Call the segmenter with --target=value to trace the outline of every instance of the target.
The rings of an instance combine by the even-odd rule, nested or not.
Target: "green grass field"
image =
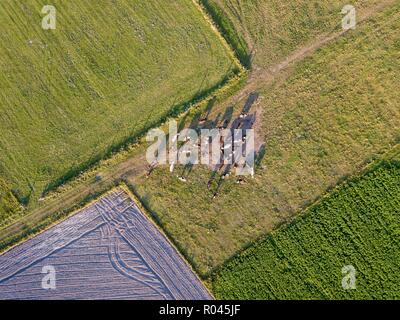
[[[155,0],[86,1],[82,0],[70,1],[54,0],[51,4],[57,8],[57,30],[41,30],[42,17],[41,10],[46,0],[1,0],[0,5],[0,87],[0,175],[19,198],[28,203],[30,198],[38,199],[43,191],[64,181],[84,169],[91,163],[103,157],[124,143],[159,123],[168,114],[180,110],[190,102],[202,97],[214,88],[222,84],[239,69],[232,56],[196,6],[189,0],[168,1],[161,4]]]
[[[19,216],[23,212],[21,205],[18,201],[15,196],[12,192],[11,187],[4,180],[0,178],[0,221],[1,221],[0,225],[6,224]]]
[[[339,188],[293,223],[280,229],[231,260],[213,276],[213,291],[216,297],[222,299],[400,299],[400,281],[398,271],[400,267],[400,162],[387,163]],[[356,290],[343,290],[342,283],[342,268],[347,265],[352,265],[356,271]]]
[[[222,28],[227,36],[235,46],[244,60],[249,59],[255,68],[266,68],[279,62],[300,46],[313,40],[321,34],[341,29],[341,9],[350,2],[344,0],[290,0],[286,1],[274,0],[250,0],[246,1],[234,0],[202,0],[211,11],[216,12],[216,16],[221,22]],[[382,2],[378,0],[358,0],[351,2],[359,11],[370,8]]]
[[[258,168],[254,179],[248,179],[245,185],[236,185],[234,176],[225,182],[218,197],[212,201],[212,191],[206,189],[211,173],[207,168],[196,167],[188,177],[188,183],[181,183],[176,177],[181,171],[171,176],[166,168],[158,168],[149,179],[131,179],[130,183],[148,208],[176,242],[200,273],[206,274],[253,241],[295,217],[298,212],[306,208],[339,183],[360,170],[370,161],[399,142],[400,134],[400,91],[399,39],[397,31],[400,26],[400,3],[360,25],[357,29],[318,51],[315,55],[296,65],[290,73],[285,73],[270,85],[260,88],[261,99],[258,106],[262,111],[262,137],[266,145],[266,153]],[[239,111],[243,106],[242,102],[234,107]]]

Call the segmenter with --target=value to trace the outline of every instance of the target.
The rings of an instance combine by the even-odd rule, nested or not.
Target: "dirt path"
[[[295,63],[299,62],[312,55],[320,48],[334,41],[353,30],[349,30],[347,31],[340,31],[321,35],[312,42],[298,49],[290,55],[283,61],[267,69],[259,70],[252,72],[245,87],[238,93],[230,98],[229,101],[240,101],[245,99],[253,92],[258,90],[275,79],[278,74],[294,65]],[[364,22],[373,16],[377,14],[396,2],[396,0],[387,0],[383,1],[373,8],[357,11],[357,23],[359,24]]]
[[[126,180],[127,177],[136,177],[145,173],[148,165],[145,159],[144,155],[138,156],[130,156],[122,162],[109,167],[102,177],[101,181],[97,181],[93,178],[78,184],[72,188],[63,192],[61,195],[54,199],[47,201],[36,209],[13,224],[1,230],[0,231],[0,241],[1,247],[6,247],[8,243],[14,242],[22,236],[32,228],[41,224],[44,220],[49,218],[60,212],[69,212],[86,200],[108,190],[114,185]],[[285,70],[289,69],[292,65],[311,55],[317,50],[325,45],[330,43],[342,36],[351,31],[343,31],[322,35],[309,44],[300,48],[280,63],[272,67],[265,70],[259,70],[252,72],[244,88],[224,102],[224,106],[244,101],[250,94],[270,83]],[[376,7],[358,12],[358,22],[359,24],[396,2],[396,0],[387,0],[382,2]]]

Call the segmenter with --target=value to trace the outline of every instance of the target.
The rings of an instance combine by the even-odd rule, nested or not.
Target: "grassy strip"
[[[52,213],[38,223],[33,225],[25,222],[18,222],[18,232],[16,232],[11,236],[1,240],[0,243],[0,253],[3,253],[24,242],[53,227],[54,226],[66,220],[82,209],[97,201],[100,197],[110,192],[120,184],[117,181],[114,186],[108,186],[91,192],[86,195],[78,202],[73,205]]]
[[[196,95],[189,101],[183,104],[174,106],[158,119],[148,123],[139,131],[135,135],[128,138],[121,142],[110,145],[104,153],[93,156],[87,161],[73,168],[47,185],[42,194],[42,196],[46,196],[49,192],[53,191],[70,180],[76,178],[84,172],[89,171],[98,166],[101,160],[111,158],[116,154],[128,150],[130,146],[139,143],[146,135],[150,129],[159,127],[169,120],[178,117],[194,106],[204,102],[204,101],[209,100],[209,97],[228,84],[231,80],[235,81],[242,75],[237,68],[235,75],[222,79],[224,80],[211,88]]]
[[[0,227],[3,223],[6,224],[10,220],[20,215],[24,211],[18,200],[14,195],[9,185],[5,180],[0,177]]]
[[[340,12],[345,5],[349,4],[348,0],[256,0],[246,1],[224,0],[207,0],[213,7],[220,8],[218,12],[223,11],[233,26],[228,28],[236,31],[247,41],[252,53],[252,65],[260,67],[270,67],[283,60],[294,51],[305,44],[314,41],[322,34],[341,29],[341,20],[343,16]],[[368,10],[384,1],[378,0],[356,0],[351,3],[356,7],[358,19],[363,10]]]
[[[72,189],[78,185],[84,184],[89,180],[93,180],[98,173],[111,173],[114,167],[122,164],[133,155],[138,156],[139,152],[145,153],[145,147],[147,143],[145,139],[147,131],[129,143],[113,152],[107,157],[93,164],[93,165],[82,171],[76,176],[68,180],[57,187],[53,188],[47,193],[43,199],[45,202],[52,199],[60,198],[67,191]],[[186,105],[179,113],[165,117],[162,122],[155,126],[162,129],[166,129],[170,120],[175,120],[181,125],[190,119],[204,112],[209,108],[224,101],[239,91],[246,83],[249,74],[245,71],[241,71],[238,75],[228,80],[224,86],[218,88],[209,95],[198,102]]]
[[[279,229],[228,262],[212,276],[213,291],[217,298],[226,299],[398,299],[400,295],[400,279],[397,271],[400,267],[399,237],[400,233],[400,161],[381,162],[372,171],[350,181],[336,190],[317,205],[309,209],[304,216],[289,225]],[[341,271],[344,265],[352,265],[356,268],[357,290],[343,290],[341,283],[344,276]]]
[[[167,238],[171,245],[174,248],[184,261],[188,262],[189,267],[190,267],[199,280],[201,282],[205,285],[207,292],[213,297],[210,284],[206,279],[202,277],[193,260],[190,259],[187,254],[179,244],[174,239],[168,232],[161,223],[157,216],[154,212],[150,211],[143,200],[139,196],[136,191],[134,186],[130,184],[126,180],[118,186],[118,187],[126,192],[132,199],[141,211],[153,224],[158,230],[162,234]]]
[[[250,69],[251,65],[251,56],[250,51],[246,42],[237,30],[232,22],[219,5],[212,0],[197,0],[210,16],[225,39],[230,45],[233,49],[237,57],[241,63],[245,68]]]

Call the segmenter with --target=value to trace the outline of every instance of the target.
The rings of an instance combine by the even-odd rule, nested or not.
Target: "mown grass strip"
[[[230,45],[243,66],[250,70],[251,66],[251,56],[250,51],[246,42],[241,35],[236,29],[233,23],[218,4],[213,1],[205,0],[196,0],[202,5],[211,17],[225,39]]]

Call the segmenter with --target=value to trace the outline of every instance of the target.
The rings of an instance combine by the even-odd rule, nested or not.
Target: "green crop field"
[[[400,299],[400,280],[399,276],[400,258],[400,162],[396,161],[391,163],[384,163],[376,169],[341,187],[290,225],[280,229],[234,258],[213,276],[213,291],[217,298],[226,299],[381,299]],[[342,281],[346,274],[342,273],[343,266],[353,266],[355,270],[355,289],[343,290]]]
[[[55,0],[50,3],[57,8],[57,21],[56,30],[43,30],[41,26],[43,15],[41,11],[47,0],[1,0],[0,5],[0,132],[0,176],[4,182],[4,191],[11,192],[25,203],[39,198],[43,191],[59,184],[138,135],[159,123],[169,114],[180,110],[191,102],[204,96],[230,78],[239,68],[232,55],[200,11],[191,0],[164,1],[146,0],[93,1],[77,0],[71,1]],[[0,206],[9,206],[0,212],[1,218],[15,209],[17,215],[19,208],[8,201]]]
[[[217,198],[212,201],[212,190],[207,190],[207,183],[212,174],[208,168],[196,167],[188,176],[187,183],[183,183],[176,178],[182,170],[173,175],[169,174],[168,168],[159,168],[148,178],[130,178],[130,184],[146,206],[175,241],[201,274],[206,274],[254,240],[290,220],[339,183],[357,172],[372,160],[391,148],[400,141],[400,62],[400,43],[397,31],[400,27],[400,2],[362,23],[354,30],[318,51],[275,79],[272,83],[259,86],[260,99],[256,110],[263,112],[260,117],[261,131],[260,137],[265,143],[265,155],[256,170],[255,179],[248,179],[244,185],[235,184],[235,177],[225,180]],[[235,105],[235,110],[241,110],[245,101],[241,101]],[[218,113],[223,114],[224,110],[218,109]]]

